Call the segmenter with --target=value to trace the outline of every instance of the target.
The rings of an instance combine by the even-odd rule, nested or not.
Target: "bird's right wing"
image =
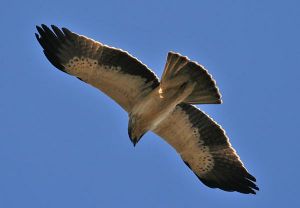
[[[256,179],[247,171],[236,152],[232,147],[224,131],[220,126],[204,113],[195,107],[189,104],[181,103],[175,109],[166,119],[162,121],[154,131],[157,134],[163,138],[172,146],[176,149],[185,163],[196,175],[204,184],[212,188],[219,188],[226,191],[235,191],[248,194],[249,193],[255,194],[255,190],[259,190],[255,183]]]
[[[158,77],[145,65],[137,59],[126,52],[118,49],[107,46],[88,38],[74,33],[65,28],[60,29],[55,26],[52,26],[52,30],[43,24],[41,27],[37,26],[39,34],[35,34],[37,39],[44,50],[44,53],[50,62],[57,68],[71,75],[75,76],[81,80],[99,89],[109,96],[122,106],[125,110],[129,112],[138,99],[145,96],[159,85]]]

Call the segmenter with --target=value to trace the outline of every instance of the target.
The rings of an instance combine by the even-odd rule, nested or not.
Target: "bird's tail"
[[[220,93],[217,87],[215,82],[212,77],[207,71],[204,67],[195,62],[190,61],[187,57],[182,56],[177,53],[169,52],[168,55],[167,60],[164,71],[162,76],[161,85],[163,86],[170,82],[167,80],[179,80],[174,83],[185,84],[180,82],[192,82],[196,84],[192,92],[183,102],[193,104],[219,104],[222,102]]]

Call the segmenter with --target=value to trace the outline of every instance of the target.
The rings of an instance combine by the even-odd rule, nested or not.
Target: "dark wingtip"
[[[48,28],[45,24],[41,24],[41,26],[43,29]]]
[[[64,27],[63,26],[62,31],[67,35],[72,34],[72,32],[66,28]]]
[[[256,182],[256,178],[250,174],[248,173],[246,177],[251,180],[251,181]]]
[[[61,62],[61,58],[58,51],[61,47],[63,43],[61,36],[57,35],[54,30],[52,31],[49,27],[44,24],[39,25],[36,25],[36,30],[37,28],[38,33],[34,33],[38,41],[44,50],[44,53],[48,60],[57,68],[65,72],[64,67]]]
[[[54,29],[59,29],[57,26],[53,25],[51,25],[51,27],[54,31]]]
[[[65,39],[65,35],[57,26],[53,25],[51,25],[51,27],[55,34],[60,40],[64,40]]]
[[[252,190],[248,192],[250,193],[248,194],[252,194],[256,195],[256,192],[253,190]]]
[[[44,32],[44,31],[40,26],[36,26],[36,28],[38,31],[41,36]]]

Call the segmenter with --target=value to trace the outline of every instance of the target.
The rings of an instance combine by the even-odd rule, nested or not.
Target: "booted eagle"
[[[235,191],[247,194],[255,194],[255,190],[259,190],[255,183],[256,179],[247,171],[236,152],[231,145],[223,129],[213,119],[191,104],[221,104],[221,96],[215,82],[212,77],[204,67],[177,53],[169,52],[161,81],[157,77],[149,68],[136,58],[132,56],[126,51],[108,46],[81,35],[72,32],[65,28],[60,29],[52,24],[51,29],[44,25],[38,26],[36,37],[41,46],[46,57],[56,68],[81,80],[99,89],[119,104],[129,114],[128,133],[131,141],[135,146],[147,131],[152,131],[161,137],[174,148],[186,164],[205,185],[212,188],[219,188],[226,191]]]

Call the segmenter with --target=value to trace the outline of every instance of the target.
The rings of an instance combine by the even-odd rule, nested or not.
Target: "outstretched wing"
[[[250,193],[255,194],[255,190],[259,190],[255,183],[256,179],[246,170],[235,151],[232,147],[223,129],[208,116],[195,107],[189,104],[181,103],[175,109],[154,131],[157,134],[166,140],[169,144],[173,146],[180,155],[185,163],[196,175],[204,184],[212,188],[219,188],[226,191],[235,191],[247,194]]]
[[[99,89],[109,96],[122,106],[125,110],[129,112],[137,100],[137,99],[146,95],[156,87],[159,85],[158,79],[153,72],[137,59],[126,52],[118,49],[107,46],[86,37],[74,33],[65,28],[60,29],[52,25],[52,30],[43,24],[41,27],[37,26],[38,33],[36,37],[42,47],[47,58],[55,67],[71,75],[75,76],[81,80]]]

